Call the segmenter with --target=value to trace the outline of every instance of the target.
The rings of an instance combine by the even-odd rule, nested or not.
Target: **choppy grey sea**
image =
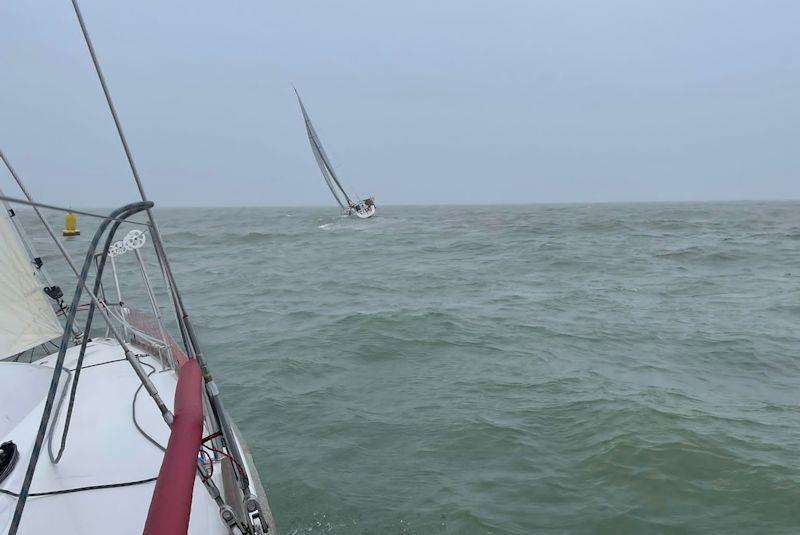
[[[777,533],[800,534],[800,203],[734,203],[565,205],[486,207],[379,207],[379,217],[365,221],[340,218],[334,208],[161,209],[157,213],[182,291],[227,405],[252,447],[283,534]],[[86,232],[69,246],[77,252],[89,240]]]

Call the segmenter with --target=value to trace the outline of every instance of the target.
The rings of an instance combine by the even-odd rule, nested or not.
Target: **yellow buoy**
[[[72,212],[68,212],[65,217],[65,227],[63,231],[63,236],[75,236],[80,235],[80,231],[77,227],[77,218]]]

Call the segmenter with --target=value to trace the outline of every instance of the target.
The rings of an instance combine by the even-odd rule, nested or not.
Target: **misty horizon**
[[[335,206],[314,161],[290,83],[296,84],[322,141],[347,190],[357,197],[374,196],[379,205],[468,205],[783,200],[800,198],[800,105],[800,43],[795,36],[800,4],[707,1],[642,4],[616,0],[599,6],[587,0],[533,4],[519,1],[380,4],[356,0],[335,5],[314,1],[307,4],[268,5],[250,1],[221,10],[204,3],[192,7],[146,1],[125,7],[86,0],[83,12],[149,196],[167,206]],[[138,197],[69,3],[48,0],[34,4],[8,4],[0,8],[0,64],[4,77],[0,101],[0,144],[37,199],[58,204],[116,206]],[[1,171],[0,188],[14,192],[7,172]]]

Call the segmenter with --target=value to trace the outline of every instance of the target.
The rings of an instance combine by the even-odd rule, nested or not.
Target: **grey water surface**
[[[231,412],[251,446],[283,534],[800,533],[800,203],[738,203],[420,207],[379,207],[378,217],[365,221],[339,218],[335,208],[159,209],[165,241],[205,352]]]

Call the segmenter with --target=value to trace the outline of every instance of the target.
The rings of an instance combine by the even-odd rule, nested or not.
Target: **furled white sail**
[[[0,203],[0,262],[0,359],[14,355],[60,336],[63,331],[35,274],[35,268],[28,256],[4,206]]]

